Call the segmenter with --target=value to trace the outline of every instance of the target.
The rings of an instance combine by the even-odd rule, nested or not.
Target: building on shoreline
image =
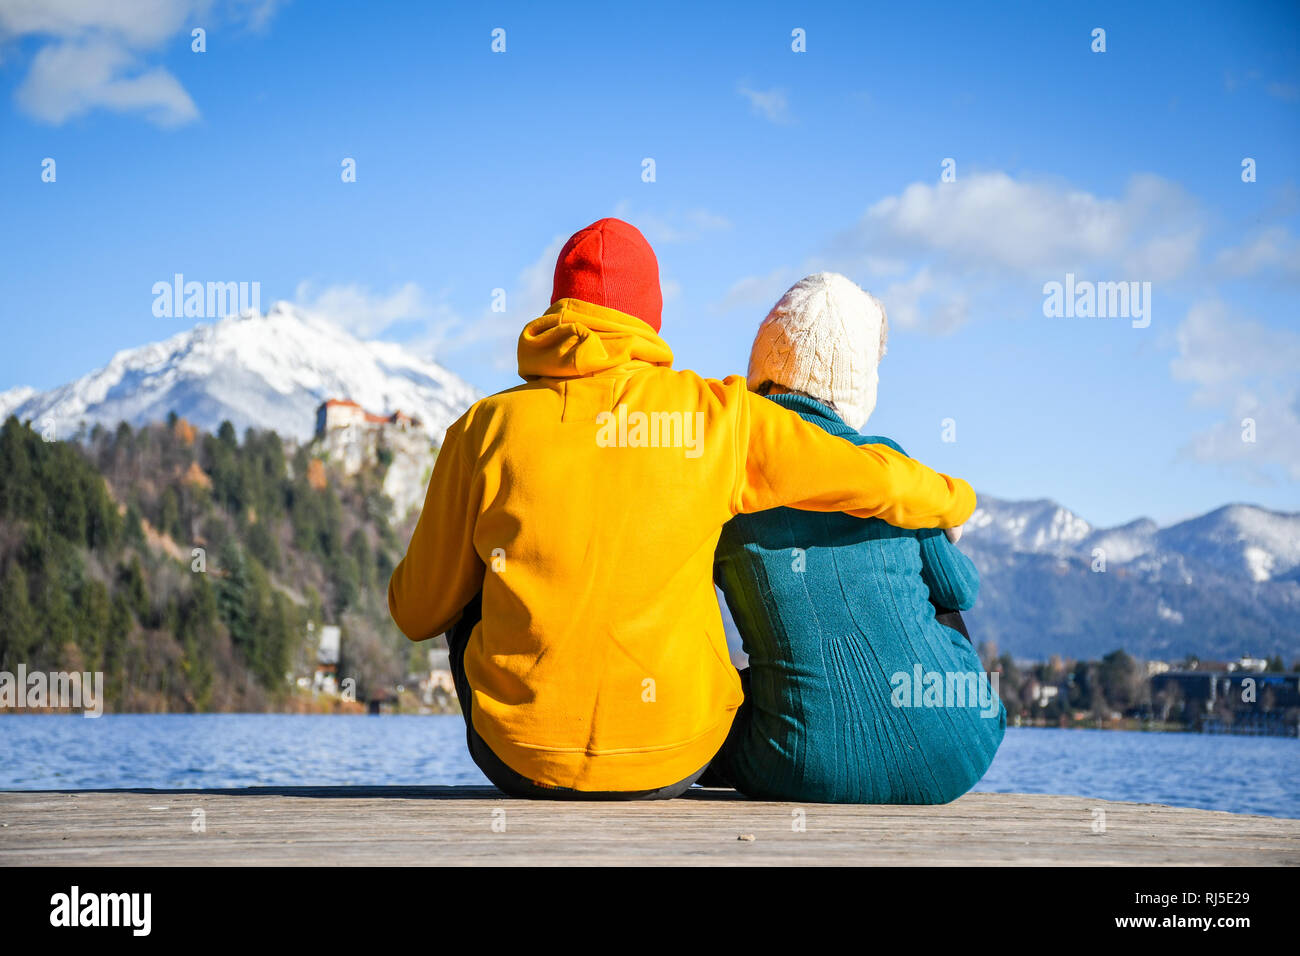
[[[1226,668],[1222,670],[1173,670],[1150,677],[1152,697],[1164,701],[1170,711],[1181,708],[1188,725],[1199,731],[1211,733],[1241,733],[1255,735],[1298,736],[1300,731],[1297,715],[1300,710],[1300,673]]]

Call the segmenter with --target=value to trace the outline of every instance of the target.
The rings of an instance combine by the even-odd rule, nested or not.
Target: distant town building
[[[1270,709],[1282,709],[1300,707],[1300,674],[1285,673],[1206,671],[1171,671],[1151,677],[1151,686],[1154,695],[1175,688],[1182,699],[1209,710],[1222,698],[1234,707],[1253,706],[1258,703]]]
[[[449,659],[449,652],[446,648],[434,647],[428,651],[429,671],[429,684],[431,689],[440,689],[452,695],[456,694]]]
[[[449,652],[439,641],[428,648],[428,669],[409,674],[408,681],[416,685],[420,702],[424,707],[440,713],[454,713],[457,709],[457,698],[454,682],[450,669]]]
[[[337,671],[340,655],[341,628],[334,625],[322,625],[320,634],[317,653],[317,661],[312,684],[313,690],[333,695],[338,693]]]

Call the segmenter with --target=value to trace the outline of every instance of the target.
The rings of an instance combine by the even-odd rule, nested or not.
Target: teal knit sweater
[[[978,576],[973,564],[937,530],[906,531],[876,520],[782,508],[734,518],[724,528],[716,555],[715,576],[735,620],[750,660],[750,698],[721,760],[723,773],[743,792],[761,799],[854,803],[934,804],[951,801],[972,787],[986,771],[1005,733],[1005,712],[972,647],[959,633],[936,622],[930,596],[943,607],[968,610],[977,598]],[[903,451],[889,439],[859,435],[819,401],[784,393],[771,399],[825,429],[858,444],[884,444]]]

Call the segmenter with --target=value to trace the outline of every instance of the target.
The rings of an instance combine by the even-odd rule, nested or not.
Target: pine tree
[[[98,580],[89,580],[83,586],[79,596],[76,632],[78,645],[81,649],[91,670],[100,670],[102,667],[111,615],[111,597],[106,586]]]
[[[4,609],[0,616],[0,668],[13,673],[19,663],[29,663],[29,656],[38,639],[38,623],[30,601],[27,577],[18,561],[11,561],[0,583],[0,608]]]
[[[253,615],[250,609],[250,587],[247,564],[243,553],[233,541],[228,541],[222,548],[220,555],[219,579],[216,591],[216,603],[220,617],[225,624],[236,647],[247,656],[253,642]]]
[[[124,594],[136,620],[142,624],[148,623],[150,612],[150,603],[142,567],[138,556],[133,556],[129,564],[119,566],[117,577],[117,587]]]

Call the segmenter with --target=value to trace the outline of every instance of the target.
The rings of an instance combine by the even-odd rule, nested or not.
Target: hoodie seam
[[[741,392],[739,423],[733,441],[734,469],[731,508],[733,515],[741,514],[742,497],[741,486],[746,474],[746,456],[744,452],[748,442],[748,433],[750,426],[750,414],[748,390],[742,387]]]

